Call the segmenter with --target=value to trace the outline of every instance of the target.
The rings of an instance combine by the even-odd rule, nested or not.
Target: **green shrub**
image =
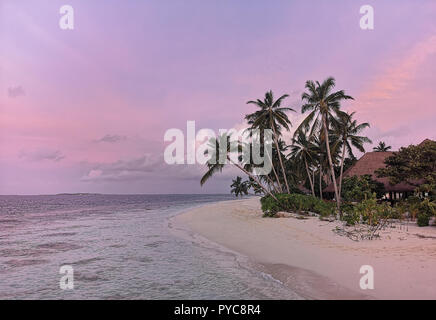
[[[347,226],[354,225],[360,222],[360,216],[355,209],[355,205],[354,205],[350,202],[346,202],[341,205],[342,216],[341,220],[346,222]]]
[[[377,203],[375,198],[371,198],[363,201],[355,205],[355,213],[359,215],[361,218],[361,220],[369,225],[373,225],[375,223],[374,219],[376,215],[377,211]]]
[[[345,221],[348,226],[350,226],[358,224],[360,221],[360,214],[356,211],[352,210],[354,211],[349,212],[345,212],[342,217],[342,220]]]
[[[264,213],[264,216],[269,217],[271,217],[281,210],[281,207],[279,202],[278,202],[270,196],[266,196],[261,198],[261,208]],[[277,197],[279,196],[278,194]]]
[[[319,200],[320,201],[317,201],[313,209],[314,212],[319,214],[322,217],[326,217],[335,215],[335,205],[332,203],[330,203]]]
[[[386,220],[395,218],[396,214],[397,216],[396,210],[390,206],[391,205],[386,202],[377,205],[376,208],[375,223],[379,224],[381,220]]]
[[[411,196],[409,197],[408,197],[406,201],[409,206],[411,205],[415,205],[420,203],[421,201],[421,199],[419,197],[415,196]]]
[[[417,223],[419,227],[421,227],[428,226],[429,224],[430,217],[427,215],[423,213],[419,213],[417,217]]]
[[[424,214],[428,216],[428,217],[432,216],[436,214],[436,204],[428,199],[424,199],[418,206],[418,207],[420,214]]]
[[[343,180],[342,189],[343,196],[345,201],[362,201],[372,197],[375,192],[377,198],[381,198],[385,193],[384,187],[383,183],[373,180],[371,175],[364,175],[362,176],[355,176],[346,178]]]
[[[341,210],[343,214],[353,213],[354,211],[355,205],[353,203],[349,202],[344,202],[341,206]]]
[[[281,211],[285,211],[301,213],[308,212],[314,212],[319,214],[322,216],[327,216],[335,214],[335,204],[326,202],[312,196],[306,195],[297,194],[293,193],[294,194],[279,194],[275,195],[278,201],[274,200],[271,196],[266,196],[261,199],[261,207],[263,212],[265,216],[274,216],[277,212]]]
[[[395,219],[403,220],[405,217],[406,213],[408,210],[408,206],[406,202],[405,201],[401,201],[397,203],[396,203],[392,213],[392,218]]]

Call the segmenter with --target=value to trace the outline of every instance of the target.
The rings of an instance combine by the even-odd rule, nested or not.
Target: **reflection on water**
[[[168,227],[168,219],[182,210],[205,203],[233,199],[227,195],[58,195],[54,196],[0,196],[0,299],[249,299],[272,298],[295,299],[299,296],[272,279],[240,263],[233,254],[223,251],[210,249],[188,239],[175,236]],[[60,290],[59,285],[60,275],[59,270],[62,265],[71,265],[74,269],[74,290]]]

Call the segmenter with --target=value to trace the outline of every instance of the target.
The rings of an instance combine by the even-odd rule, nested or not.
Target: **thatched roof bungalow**
[[[393,152],[367,152],[352,166],[344,172],[344,178],[356,176],[371,175],[373,179],[380,182],[384,184],[385,189],[387,193],[393,192],[404,193],[409,192],[413,192],[417,187],[404,182],[395,185],[389,184],[389,178],[380,178],[376,176],[375,172],[377,169],[385,167],[384,160],[393,154]],[[330,183],[323,191],[326,193],[334,193],[333,183]]]

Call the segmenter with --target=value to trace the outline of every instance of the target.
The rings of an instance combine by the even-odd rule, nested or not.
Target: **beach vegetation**
[[[434,188],[435,183],[436,185],[436,142],[431,140],[427,140],[418,145],[411,145],[407,147],[403,147],[385,160],[386,167],[376,171],[379,177],[388,177],[392,184],[396,184],[401,182],[405,182],[418,187],[423,184],[433,185],[430,191],[430,196]]]
[[[276,149],[280,166],[282,177],[285,184],[287,193],[290,193],[289,185],[287,176],[283,162],[283,157],[279,143],[279,139],[282,133],[282,129],[289,131],[290,127],[292,124],[286,113],[290,111],[296,111],[289,107],[283,107],[282,103],[289,95],[286,94],[281,96],[276,100],[274,100],[274,93],[270,90],[265,95],[263,100],[259,99],[252,101],[248,101],[247,104],[252,104],[259,108],[253,113],[246,115],[245,118],[251,129],[271,129],[273,132],[273,139]],[[281,190],[284,190],[276,172],[276,178]]]
[[[375,193],[377,198],[381,198],[385,193],[384,187],[383,183],[377,181],[373,179],[371,175],[365,175],[361,176],[355,176],[344,179],[342,186],[343,197],[345,201],[356,202],[362,201],[371,197]]]
[[[404,205],[404,209],[409,213],[409,217],[417,222],[418,226],[422,227],[423,226],[428,226],[431,218],[436,216],[436,202],[430,200],[429,198],[421,199],[418,197],[409,197],[408,201]],[[397,210],[399,209],[395,207]]]
[[[301,108],[301,113],[309,112],[308,116],[304,119],[297,130],[297,131],[302,130],[313,132],[319,130],[322,142],[324,141],[326,149],[326,155],[330,171],[331,179],[333,184],[337,208],[340,210],[340,204],[341,200],[339,194],[337,182],[335,174],[334,165],[330,143],[330,133],[329,131],[332,120],[340,111],[340,103],[344,100],[354,99],[350,96],[346,95],[343,90],[333,91],[336,83],[335,79],[333,77],[329,77],[321,83],[317,81],[315,82],[310,80],[306,82],[305,89],[307,90],[302,95],[303,104]]]
[[[417,217],[417,224],[420,228],[421,227],[429,226],[430,217],[429,216],[425,214],[420,212]]]
[[[231,134],[226,132],[217,137],[209,140],[209,148],[205,152],[205,154],[212,153],[210,160],[206,163],[207,169],[206,173],[201,178],[200,182],[201,186],[215,174],[222,171],[226,164],[232,164],[251,178],[254,183],[261,188],[264,193],[269,195],[277,201],[276,196],[268,188],[262,184],[258,177],[251,172],[252,168],[251,164],[242,165],[231,157],[231,153],[240,151],[241,145],[237,144],[231,143]],[[227,147],[219,147],[224,144]]]
[[[339,111],[336,117],[332,117],[332,128],[333,134],[337,137],[335,149],[340,147],[342,145],[340,166],[338,193],[339,191],[339,199],[341,198],[344,167],[346,152],[350,158],[355,158],[352,146],[361,152],[365,152],[364,145],[366,143],[373,143],[368,137],[359,135],[366,128],[370,127],[370,123],[364,123],[358,124],[357,120],[353,119],[355,112],[350,114],[345,112]]]
[[[248,195],[249,187],[249,182],[247,181],[242,181],[242,178],[239,176],[238,175],[236,179],[233,179],[231,186],[231,192],[233,195],[234,193],[236,197],[246,195]]]
[[[327,202],[319,199],[310,195],[306,195],[293,193],[294,194],[281,194],[277,195],[278,202],[273,200],[270,196],[266,196],[261,199],[261,207],[265,217],[273,217],[277,212],[282,211],[291,212],[299,214],[316,213],[323,217],[335,215],[335,204],[331,202]]]
[[[364,200],[354,205],[348,207],[344,206],[344,214],[341,219],[346,223],[343,227],[337,226],[334,231],[340,235],[344,235],[355,241],[364,240],[370,240],[379,237],[379,232],[388,226],[394,214],[394,209],[386,202],[378,204],[374,193],[370,198]],[[352,226],[352,229],[346,228]]]
[[[245,114],[246,127],[245,131],[251,139],[260,138],[256,147],[264,163],[268,162],[271,169],[259,174],[260,164],[254,164],[239,155],[240,150],[247,150],[245,143],[230,141],[231,133],[225,133],[209,140],[209,149],[203,153],[212,153],[211,158],[216,160],[206,162],[207,169],[200,181],[201,186],[214,175],[222,171],[227,164],[233,165],[247,176],[247,181],[238,175],[231,183],[231,192],[237,197],[249,194],[251,190],[258,195],[262,195],[261,204],[265,216],[272,216],[281,211],[297,213],[302,215],[310,213],[318,214],[321,218],[330,217],[339,218],[348,226],[366,226],[370,235],[363,236],[370,239],[391,220],[418,219],[420,225],[425,224],[425,219],[435,217],[436,179],[436,142],[428,140],[416,146],[412,145],[393,153],[384,160],[385,168],[375,170],[376,177],[370,175],[348,176],[345,172],[357,162],[354,151],[365,152],[365,145],[373,142],[362,133],[371,126],[368,122],[358,123],[355,112],[348,113],[341,109],[344,101],[355,100],[343,90],[335,90],[336,80],[330,77],[322,81],[306,81],[304,91],[301,96],[301,113],[305,115],[295,130],[290,140],[287,141],[292,123],[288,115],[296,110],[285,105],[288,95],[284,94],[275,99],[272,89],[265,93],[261,99],[251,100],[246,103],[255,106],[253,112]],[[388,177],[390,184],[406,183],[416,186],[415,194],[390,195],[391,202],[383,201],[386,196],[385,184],[375,178]],[[392,148],[382,141],[372,150],[380,152],[387,152]],[[220,150],[219,145],[227,144],[227,150]],[[248,149],[254,151],[254,145]],[[324,191],[327,186],[329,191]]]

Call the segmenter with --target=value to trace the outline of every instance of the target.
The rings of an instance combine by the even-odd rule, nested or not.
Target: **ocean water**
[[[267,275],[257,271],[244,259],[228,251],[202,244],[187,235],[182,237],[171,230],[170,218],[187,209],[207,203],[235,199],[229,195],[55,195],[51,196],[0,196],[0,299],[299,299],[298,295]],[[64,290],[60,288],[60,268],[63,264],[73,266],[74,290]]]

